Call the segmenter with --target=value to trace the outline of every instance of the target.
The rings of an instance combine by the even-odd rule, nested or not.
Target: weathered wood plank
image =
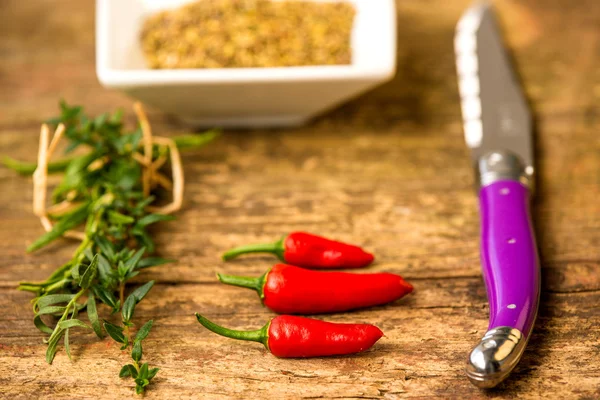
[[[140,304],[137,315],[142,321],[152,318],[156,321],[155,328],[146,345],[147,360],[163,367],[157,390],[148,394],[148,398],[160,398],[167,393],[190,397],[195,393],[258,396],[268,393],[273,397],[302,396],[380,397],[385,395],[402,394],[411,397],[438,395],[477,397],[479,392],[468,384],[462,376],[464,355],[479,337],[485,324],[485,298],[478,279],[466,279],[418,281],[416,294],[389,306],[340,315],[321,316],[332,321],[363,321],[378,324],[387,334],[372,350],[359,356],[327,358],[311,360],[281,360],[270,355],[258,344],[237,342],[221,338],[201,328],[192,313],[199,310],[223,325],[238,329],[255,329],[274,315],[261,306],[252,292],[216,284],[159,285],[153,289],[152,301]],[[531,340],[530,349],[514,377],[503,386],[507,396],[535,398],[543,391],[573,392],[582,388],[597,388],[600,383],[600,355],[594,349],[600,329],[600,317],[595,309],[600,293],[544,295],[536,332]],[[31,329],[27,293],[10,292],[0,300],[0,308],[16,311],[9,320],[5,314],[2,318],[3,342],[0,363],[0,382],[9,395],[20,393],[27,398],[39,390],[56,395],[54,388],[74,387],[65,393],[71,396],[96,396],[100,385],[108,382],[115,386],[116,393],[127,395],[126,388],[120,388],[116,372],[128,355],[120,354],[110,338],[100,342],[91,334],[77,336],[73,344],[74,362],[69,362],[65,354],[60,352],[51,368],[43,363],[44,346],[41,342],[42,336]],[[32,382],[29,369],[34,369],[37,376]]]
[[[162,256],[179,259],[177,264],[160,267],[144,276],[158,281],[151,295],[135,310],[140,320],[156,319],[146,349],[147,361],[162,368],[147,398],[481,398],[599,398],[600,244],[600,120],[597,106],[600,95],[599,43],[600,5],[596,0],[497,1],[503,28],[537,117],[538,182],[534,210],[544,277],[540,315],[527,352],[515,373],[499,390],[483,393],[469,385],[462,373],[465,356],[486,327],[487,305],[479,271],[477,203],[472,188],[473,176],[462,139],[452,46],[454,24],[469,1],[398,1],[398,73],[393,81],[345,105],[305,127],[292,130],[226,132],[218,142],[186,158],[187,197],[178,222],[164,224],[156,231]],[[226,326],[242,329],[256,328],[273,316],[252,292],[215,284],[215,271],[257,276],[276,261],[269,257],[249,257],[225,265],[217,256],[227,248],[246,242],[269,240],[296,228],[313,231],[361,244],[376,253],[379,261],[369,270],[398,272],[415,284],[415,294],[389,306],[319,318],[337,321],[369,321],[381,327],[387,335],[371,350],[359,356],[284,361],[267,354],[259,345],[226,340],[200,328],[192,313],[198,310]],[[125,358],[112,343],[83,333],[72,336],[74,363],[61,351],[52,366],[45,365],[42,337],[31,324],[30,295],[13,290],[19,279],[41,280],[72,252],[74,244],[64,241],[30,256],[23,250],[42,230],[30,211],[31,182],[0,167],[0,385],[0,398],[109,398],[134,396],[116,375]],[[5,0],[0,18],[0,152],[24,159],[34,159],[40,120],[55,115],[58,97],[83,104],[94,114],[119,107],[130,110],[130,99],[99,87],[94,72],[93,3],[70,0],[61,2]],[[158,112],[150,114],[156,133],[183,131],[185,127]]]

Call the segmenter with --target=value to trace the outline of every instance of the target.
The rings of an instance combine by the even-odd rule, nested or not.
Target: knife
[[[455,38],[455,51],[465,139],[471,151],[473,165],[476,172],[481,222],[481,264],[490,308],[489,325],[486,333],[469,355],[466,368],[467,377],[478,388],[492,388],[505,379],[520,360],[532,331],[538,308],[540,288],[540,267],[530,213],[530,198],[532,193],[534,177],[532,125],[529,109],[504,49],[492,7],[488,2],[479,2],[468,9],[457,24]]]

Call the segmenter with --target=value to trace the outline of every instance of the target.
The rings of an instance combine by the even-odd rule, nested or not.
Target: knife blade
[[[539,301],[540,285],[539,261],[530,213],[530,200],[534,178],[534,161],[531,114],[504,48],[492,6],[487,2],[478,2],[465,12],[456,27],[455,42],[456,63],[466,144],[471,149],[472,163],[476,172],[481,219],[481,255],[482,271],[490,308],[490,317],[487,331],[469,355],[466,368],[467,377],[476,386],[483,388],[494,387],[506,378],[521,358],[536,318]]]

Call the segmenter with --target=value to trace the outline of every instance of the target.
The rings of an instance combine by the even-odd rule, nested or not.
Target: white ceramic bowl
[[[105,87],[119,89],[149,105],[178,116],[194,125],[234,127],[271,126],[288,126],[302,124],[312,117],[391,78],[395,73],[396,53],[396,17],[394,0],[349,0],[357,10],[352,33],[352,64],[343,66],[315,66],[259,68],[189,69],[149,69],[144,61],[139,38],[141,25],[147,16],[160,10],[178,7],[191,0],[97,0],[96,21],[96,67],[99,80]]]

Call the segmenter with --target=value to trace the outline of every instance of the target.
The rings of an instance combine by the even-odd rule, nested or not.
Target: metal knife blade
[[[475,164],[485,154],[493,150],[507,150],[517,155],[523,163],[526,176],[532,182],[534,170],[531,115],[528,106],[517,79],[513,72],[509,58],[503,47],[499,29],[491,5],[487,2],[480,2],[468,9],[457,25],[455,40],[456,60],[466,143],[471,149],[472,158]]]

